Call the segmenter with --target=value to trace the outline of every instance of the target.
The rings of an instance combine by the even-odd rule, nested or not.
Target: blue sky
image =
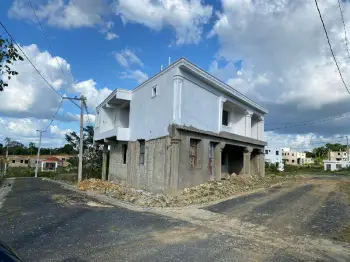
[[[39,18],[50,39],[52,49],[48,44],[36,21],[28,0],[6,0],[0,2],[0,16],[3,23],[43,73],[60,93],[70,95],[86,94],[90,111],[115,88],[131,89],[160,70],[161,63],[166,67],[169,56],[173,61],[181,57],[185,57],[258,102],[270,109],[265,123],[294,122],[327,116],[335,113],[349,111],[350,107],[330,56],[319,19],[313,4],[302,0],[290,1],[273,0],[269,1],[237,0],[132,0],[31,0]],[[4,130],[0,135],[0,140],[7,135],[26,143],[37,139],[35,129],[44,128],[59,103],[59,98],[26,65],[15,65],[20,74],[1,95],[4,102],[0,107],[0,129]],[[310,139],[328,139],[347,132],[346,119],[332,123],[331,127],[319,125],[306,128],[285,129],[266,134],[278,144],[304,144],[306,148]],[[336,4],[325,2],[320,5],[327,26],[333,29],[330,36],[343,71],[349,70],[342,38],[343,30]],[[64,144],[64,133],[78,128],[78,122],[73,120],[79,112],[70,102],[65,102],[53,129],[47,134],[44,143],[48,146],[55,146]],[[346,25],[350,22],[350,4],[344,1],[343,6]],[[69,78],[67,82],[57,66],[55,56],[57,56]],[[4,31],[0,28],[0,34],[4,36]]]

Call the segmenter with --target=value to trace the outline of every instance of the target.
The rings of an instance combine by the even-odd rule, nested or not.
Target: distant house
[[[327,160],[325,160],[323,161],[324,165],[324,170],[327,171],[335,171],[339,170],[343,168],[346,168],[350,166],[350,162],[348,161]]]
[[[307,165],[314,164],[314,159],[310,157],[306,157],[304,163],[305,164]]]
[[[37,156],[35,155],[9,155],[7,159],[8,165],[10,167],[29,167],[34,168],[36,165],[37,160]],[[57,158],[58,164],[58,166],[63,166],[65,167],[69,165],[69,163],[67,160],[73,157],[75,157],[71,155],[64,154],[60,155],[42,155],[40,156],[39,165],[40,167],[42,161],[47,159],[53,157]]]
[[[275,165],[279,171],[284,171],[284,165],[282,157],[282,148],[273,148],[265,147],[265,161],[267,162]]]
[[[41,161],[41,171],[56,171],[58,166],[58,164],[61,160],[56,157],[50,157]]]
[[[282,148],[282,157],[285,164],[290,165],[305,165],[306,153],[302,152],[294,151],[289,148]]]
[[[213,180],[220,180],[223,173],[252,176],[263,176],[265,168],[264,153],[264,118],[267,110],[230,86],[211,75],[186,59],[182,57],[132,90],[115,89],[96,109],[96,121],[94,133],[94,142],[104,144],[102,177],[115,181],[121,181],[134,187],[148,189],[152,191],[173,192]]]

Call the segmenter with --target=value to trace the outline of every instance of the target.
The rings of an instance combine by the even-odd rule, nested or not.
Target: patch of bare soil
[[[236,194],[245,192],[260,188],[266,188],[279,183],[296,180],[300,178],[293,176],[275,176],[255,177],[231,176],[224,180],[218,181],[213,181],[190,188],[185,188],[176,195],[156,194],[148,192],[144,190],[139,190],[109,181],[104,181],[97,179],[93,179],[85,180],[78,184],[78,189],[84,191],[92,191],[107,195],[114,198],[141,206],[146,207],[178,207],[204,203],[227,198]]]
[[[340,233],[336,238],[338,240],[345,242],[350,243],[350,221],[348,220],[347,220]],[[344,194],[346,202],[349,207],[349,211],[350,209],[350,182],[341,182],[343,183],[339,183],[339,191]],[[350,220],[350,214],[348,216]]]

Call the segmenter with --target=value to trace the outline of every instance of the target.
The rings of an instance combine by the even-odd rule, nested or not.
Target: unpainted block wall
[[[181,134],[180,152],[179,161],[179,174],[178,189],[182,189],[198,185],[206,182],[210,180],[209,167],[209,143],[211,140],[202,137],[202,136],[194,134],[190,136],[184,135],[186,134]],[[190,138],[199,139],[202,141],[198,144],[198,166],[195,168],[190,168],[189,153]]]
[[[170,183],[170,150],[168,149],[170,142],[168,137],[164,137],[162,138],[146,141],[145,142],[145,159],[144,164],[139,164],[140,145],[140,141],[128,142],[126,164],[123,164],[123,160],[122,143],[117,143],[117,145],[111,147],[109,171],[109,180],[120,182],[123,181],[129,186],[141,189],[146,189],[155,192],[165,192],[169,189]]]
[[[127,164],[123,164],[123,151],[122,146],[123,144],[127,144],[127,142],[118,142],[115,144],[111,145],[110,152],[109,167],[109,171],[108,178],[110,181],[121,182],[126,182],[127,174]]]

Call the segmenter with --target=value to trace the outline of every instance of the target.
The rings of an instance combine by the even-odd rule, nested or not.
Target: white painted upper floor
[[[227,132],[264,141],[264,118],[267,110],[228,85],[219,80],[184,58],[181,58],[143,83],[133,90],[116,89],[96,108],[95,140],[113,138],[123,141],[134,141],[138,139],[151,139],[168,135],[168,129],[171,124],[190,126],[206,131],[218,133]]]

